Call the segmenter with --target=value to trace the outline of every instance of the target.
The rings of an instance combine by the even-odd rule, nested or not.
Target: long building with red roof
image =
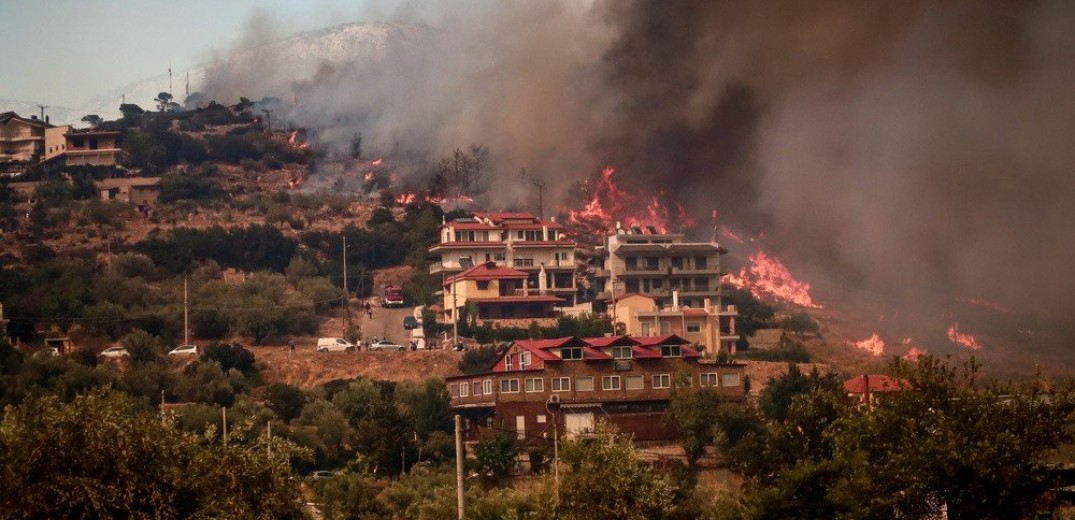
[[[440,242],[430,248],[430,252],[441,257],[431,265],[430,272],[444,275],[446,284],[448,278],[479,265],[489,262],[523,272],[525,276],[524,287],[535,294],[558,297],[564,305],[573,305],[575,301],[575,244],[564,236],[564,227],[553,220],[545,220],[525,212],[475,212],[469,217],[459,218],[443,223],[440,230]]]
[[[511,428],[522,444],[538,443],[555,431],[572,437],[592,430],[598,420],[605,419],[617,425],[621,431],[633,434],[636,441],[667,441],[674,437],[665,419],[670,398],[675,389],[694,387],[712,388],[732,401],[745,399],[744,365],[705,359],[688,340],[676,335],[643,337],[617,336],[590,338],[570,337],[514,341],[503,350],[489,372],[448,377],[447,382],[453,408],[467,420],[469,435],[476,435],[482,427]]]

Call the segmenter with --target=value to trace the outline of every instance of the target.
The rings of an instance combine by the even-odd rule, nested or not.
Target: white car
[[[111,358],[129,357],[129,352],[123,347],[115,346],[106,349],[99,354],[100,357]]]
[[[341,351],[347,351],[349,352],[355,350],[355,345],[341,338],[327,337],[329,338],[318,338],[317,349],[318,352]]]
[[[199,353],[199,348],[195,345],[181,345],[172,350],[168,352],[168,356],[173,356],[192,355],[197,356]]]
[[[397,344],[396,344],[386,339],[372,343],[369,348],[370,351],[377,351],[392,350],[403,351],[407,350],[407,347]]]

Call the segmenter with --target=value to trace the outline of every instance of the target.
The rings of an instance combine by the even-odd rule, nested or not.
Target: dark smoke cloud
[[[493,190],[501,202],[530,201],[530,188],[515,174],[521,167],[546,178],[560,200],[573,181],[591,178],[609,164],[630,190],[665,193],[669,201],[684,201],[703,222],[712,207],[739,228],[766,233],[787,257],[825,277],[896,299],[954,295],[975,296],[1066,315],[1075,305],[1075,279],[1068,268],[1075,256],[1075,148],[1068,144],[1075,133],[1075,31],[1075,4],[1063,1],[850,2],[834,0],[805,2],[637,1],[605,2],[407,2],[393,13],[407,22],[387,25],[383,46],[350,59],[314,60],[300,68],[251,60],[252,66],[235,64],[211,70],[205,91],[219,100],[254,95],[298,96],[301,101],[290,116],[298,124],[324,128],[320,139],[342,149],[357,130],[376,148],[435,158],[476,142],[490,147],[494,160]]]

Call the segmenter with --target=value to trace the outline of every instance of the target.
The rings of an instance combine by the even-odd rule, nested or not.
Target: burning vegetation
[[[955,322],[947,328],[947,336],[949,340],[954,343],[973,350],[979,350],[983,348],[975,336],[968,333],[963,333],[959,331],[959,322]]]
[[[782,302],[789,303],[812,309],[821,309],[822,305],[815,303],[810,294],[811,285],[795,279],[781,260],[758,249],[749,259],[750,264],[742,268],[738,274],[729,273],[722,278],[722,282],[741,288],[749,290],[757,299],[769,298]]]

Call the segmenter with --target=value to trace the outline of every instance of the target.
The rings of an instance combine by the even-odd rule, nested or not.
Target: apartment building
[[[473,308],[477,313],[476,319],[480,323],[488,323],[502,327],[527,327],[532,321],[544,326],[554,325],[557,317],[555,306],[564,302],[561,298],[529,289],[527,285],[529,275],[525,272],[498,265],[489,260],[445,279],[443,294],[443,310],[440,321],[451,322],[458,320],[464,308]]]
[[[629,229],[617,227],[615,231],[605,237],[603,245],[596,249],[591,259],[594,275],[596,299],[608,301],[621,294],[636,293],[652,297],[660,307],[671,305],[673,293],[678,294],[678,304],[686,308],[703,308],[706,298],[719,307],[721,302],[720,283],[720,256],[728,252],[716,242],[716,235],[710,242],[687,242],[683,233],[659,233],[651,227],[644,229],[637,226]]]
[[[34,116],[27,118],[22,117],[13,112],[2,112],[0,116],[0,161],[29,161],[37,159],[44,155],[45,147],[45,131],[52,126],[47,121],[43,121]]]
[[[687,339],[674,335],[642,337],[616,336],[593,338],[572,337],[514,341],[502,354],[488,373],[448,377],[447,381],[452,407],[467,420],[468,435],[475,436],[482,427],[493,426],[513,428],[522,444],[538,443],[555,431],[570,437],[592,430],[597,420],[606,418],[622,431],[633,434],[636,441],[667,441],[675,437],[665,419],[670,399],[676,388],[697,387],[712,388],[732,400],[745,400],[744,364],[719,362],[703,358]]]
[[[678,292],[673,291],[671,304],[662,307],[658,305],[655,298],[643,294],[633,293],[618,295],[609,305],[609,313],[614,322],[624,324],[623,330],[627,335],[636,336],[667,335],[673,334],[689,340],[692,344],[704,346],[707,353],[714,354],[722,350],[730,354],[736,353],[736,344],[739,338],[736,328],[737,310],[735,306],[720,306],[715,304],[708,298],[703,299],[702,306],[695,308],[679,305]]]
[[[514,212],[477,212],[471,216],[446,222],[441,226],[439,243],[430,248],[430,252],[439,256],[440,260],[431,265],[430,272],[448,278],[480,264],[489,262],[525,273],[526,277],[522,287],[535,294],[555,296],[561,299],[564,305],[574,305],[577,288],[574,274],[576,269],[575,244],[563,235],[564,227],[552,220],[542,220],[530,213]]]

